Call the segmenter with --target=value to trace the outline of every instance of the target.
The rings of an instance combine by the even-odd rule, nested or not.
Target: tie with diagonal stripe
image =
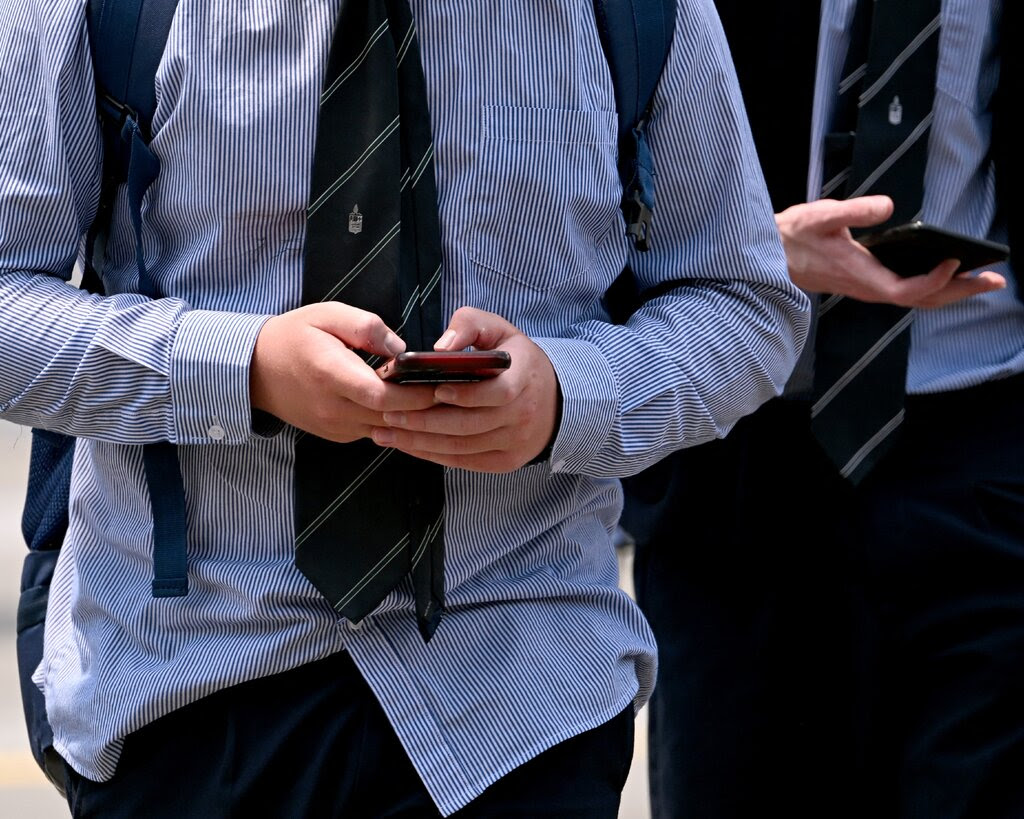
[[[441,250],[427,97],[414,23],[406,0],[364,0],[343,3],[330,49],[321,101],[307,217],[303,303],[336,300],[373,312],[405,339],[409,349],[428,349],[441,332],[440,281]],[[363,619],[405,578],[411,575],[418,626],[425,640],[431,639],[444,609],[443,468],[363,440],[339,445],[304,433],[296,441],[294,494],[297,567],[343,616],[355,623]],[[380,363],[367,355],[368,365]]]
[[[940,0],[860,0],[850,30],[850,46],[841,81],[832,132],[826,136],[823,196],[852,197],[882,192],[892,197],[895,208],[888,225],[920,218],[928,135],[932,120],[940,19]],[[845,477],[858,484],[891,447],[902,422],[912,312],[894,305],[867,303],[834,295],[820,301],[815,348],[815,395],[812,407],[812,431]]]

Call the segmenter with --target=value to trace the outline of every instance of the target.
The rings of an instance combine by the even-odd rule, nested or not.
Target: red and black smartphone
[[[869,232],[858,237],[858,241],[875,255],[881,263],[901,276],[911,276],[927,273],[946,259],[959,259],[961,263],[957,273],[975,269],[1007,259],[1009,254],[1009,246],[960,234],[918,221],[875,232]]]
[[[499,350],[487,351],[441,351],[403,352],[377,369],[378,375],[385,381],[396,383],[414,383],[473,382],[495,377],[510,366],[511,360],[508,352]]]

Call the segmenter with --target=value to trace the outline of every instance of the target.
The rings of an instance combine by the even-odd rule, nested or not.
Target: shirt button
[[[226,431],[220,424],[213,424],[207,430],[209,437],[217,441],[223,440],[226,436]]]
[[[363,621],[354,622],[349,620],[348,624],[349,630],[357,631],[361,630],[363,626]]]

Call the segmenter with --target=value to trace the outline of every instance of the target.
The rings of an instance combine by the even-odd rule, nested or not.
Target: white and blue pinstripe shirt
[[[81,774],[101,780],[112,776],[124,735],[165,713],[224,687],[347,649],[379,698],[438,807],[450,813],[529,757],[646,699],[654,683],[656,646],[641,613],[618,587],[612,534],[622,501],[617,477],[640,470],[671,450],[714,438],[782,388],[805,332],[807,299],[790,284],[724,42],[709,0],[681,2],[675,42],[649,133],[659,172],[653,251],[639,256],[628,247],[618,205],[613,91],[588,0],[414,0],[432,110],[444,251],[443,298],[447,313],[466,303],[505,315],[543,346],[556,368],[564,398],[563,419],[550,462],[504,475],[447,472],[448,616],[429,645],[417,634],[409,586],[398,589],[358,628],[341,621],[292,565],[292,430],[261,438],[251,430],[247,362],[264,318],[299,305],[304,218],[319,86],[339,0],[218,4],[181,0],[159,71],[152,147],[163,167],[143,207],[147,264],[164,299],[135,296],[134,243],[121,199],[108,249],[107,299],[82,293],[67,283],[98,199],[98,141],[82,0],[1,0],[0,10],[0,418],[79,435],[67,538],[53,582],[40,682],[59,750]],[[139,443],[162,440],[177,442],[187,489],[190,593],[184,598],[153,599],[150,520]],[[677,279],[681,286],[649,303],[626,325],[611,325],[598,300],[627,261],[646,286]]]
[[[992,123],[990,103],[998,81],[998,52],[1002,0],[943,0],[933,124],[928,137],[928,156],[924,184],[923,220],[969,235],[1006,242],[1006,226],[995,199],[994,171],[989,153]],[[907,379],[908,393],[928,393],[958,389],[1024,372],[1024,307],[1017,295],[1018,284],[1008,263],[990,267],[1006,276],[1009,287],[937,309],[914,311]],[[811,170],[807,185],[812,200],[821,188],[822,139],[828,128],[848,44],[847,31],[857,0],[823,0],[812,133]]]

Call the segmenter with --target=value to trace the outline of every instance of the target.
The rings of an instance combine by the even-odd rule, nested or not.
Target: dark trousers
[[[346,653],[340,653],[319,662],[221,691],[168,715],[128,736],[113,780],[97,784],[69,770],[69,804],[75,817],[171,819],[257,816],[366,818],[439,816],[379,706]],[[632,756],[633,710],[631,706],[604,725],[561,743],[507,774],[454,817],[615,817]]]
[[[788,819],[857,816],[848,801],[847,779],[852,768],[851,662],[846,550],[823,533],[844,487],[807,434],[807,405],[775,401],[741,422],[722,440],[678,453],[627,483],[627,508],[623,524],[638,540],[634,569],[637,597],[655,632],[659,648],[659,675],[649,710],[649,778],[654,819],[721,819],[784,815]],[[793,471],[797,461],[806,474]]]
[[[1024,376],[963,391],[909,400],[904,438],[896,453],[858,493],[856,540],[872,631],[874,685],[866,773],[877,817],[1001,819],[1024,818],[1024,436],[1018,426],[1024,413]]]
[[[752,817],[774,810],[789,816],[849,816],[912,819],[1004,819],[1024,817],[1024,462],[1024,437],[1017,428],[1024,406],[1024,377],[963,391],[910,399],[901,442],[856,493],[836,482],[808,436],[806,415],[799,405],[775,400],[736,428],[737,437],[688,454],[675,468],[671,508],[677,517],[640,544],[636,588],[658,638],[662,660],[651,715],[652,802],[657,817]]]

